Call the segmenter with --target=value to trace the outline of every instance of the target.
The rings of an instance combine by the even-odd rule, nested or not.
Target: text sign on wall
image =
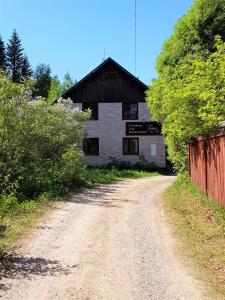
[[[127,122],[126,125],[126,135],[161,135],[161,126],[159,123],[155,122]]]

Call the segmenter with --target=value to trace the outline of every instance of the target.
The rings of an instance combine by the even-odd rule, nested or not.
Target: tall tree
[[[73,80],[72,76],[67,72],[64,77],[64,80],[62,86],[62,93],[66,92],[69,88],[73,86],[76,82],[77,81]]]
[[[13,82],[20,82],[22,79],[22,69],[24,57],[23,56],[23,49],[21,45],[21,41],[15,29],[12,34],[12,36],[7,45],[6,57],[7,59],[7,68],[9,71],[10,76]]]
[[[24,54],[22,67],[21,69],[22,79],[25,80],[26,80],[32,77],[33,73],[32,68],[30,64],[27,56],[25,55]]]
[[[41,96],[44,98],[48,98],[48,96],[51,84],[51,70],[50,66],[43,63],[39,64],[38,64],[35,71],[35,78],[36,80],[34,96]]]
[[[51,84],[50,89],[48,95],[48,101],[50,104],[54,102],[53,101],[57,99],[61,96],[62,92],[62,87],[60,81],[57,76],[54,76],[51,80]]]
[[[185,170],[187,166],[187,144],[189,139],[204,134],[208,134],[214,129],[218,127],[220,121],[225,119],[225,90],[224,92],[225,81],[225,0],[196,0],[188,12],[180,19],[175,27],[173,35],[164,44],[161,53],[158,58],[157,63],[158,78],[152,82],[148,92],[148,103],[150,111],[155,119],[162,122],[162,129],[165,136],[170,158],[178,170]]]
[[[225,40],[225,0],[195,0],[191,7],[183,17],[181,17],[175,26],[173,34],[163,45],[162,50],[157,60],[157,64],[156,69],[160,75],[167,67],[171,71],[179,61],[189,54],[200,53],[205,57],[208,57],[209,53],[215,51],[215,36],[219,35],[224,42]]]
[[[4,43],[0,35],[0,69],[5,70],[6,66],[6,60],[5,47]]]

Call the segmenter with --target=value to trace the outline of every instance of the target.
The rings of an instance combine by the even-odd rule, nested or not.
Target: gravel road
[[[202,285],[194,279],[190,271],[181,263],[181,259],[176,257],[174,243],[164,217],[160,202],[160,195],[173,181],[175,177],[163,176],[149,178],[126,180],[122,182],[102,186],[74,195],[71,201],[59,204],[47,217],[39,223],[29,238],[24,241],[16,252],[6,258],[5,265],[8,265],[0,281],[0,297],[11,300],[18,299],[40,300],[44,299],[107,300],[189,299],[205,299],[201,293]]]

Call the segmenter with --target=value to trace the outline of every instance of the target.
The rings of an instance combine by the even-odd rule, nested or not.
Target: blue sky
[[[6,43],[15,27],[22,41],[23,46],[33,67],[42,62],[50,64],[53,74],[57,74],[61,80],[67,71],[78,80],[102,62],[105,48],[106,57],[111,57],[132,73],[134,73],[134,0],[0,0],[0,34]],[[156,77],[155,68],[155,62],[164,41],[172,34],[174,26],[178,20],[188,9],[194,0],[137,0],[137,75],[144,83],[149,84],[152,78]]]

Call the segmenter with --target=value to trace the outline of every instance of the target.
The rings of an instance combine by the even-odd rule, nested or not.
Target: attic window
[[[106,72],[105,75],[105,79],[108,80],[115,80],[117,77],[117,73],[115,72]]]

